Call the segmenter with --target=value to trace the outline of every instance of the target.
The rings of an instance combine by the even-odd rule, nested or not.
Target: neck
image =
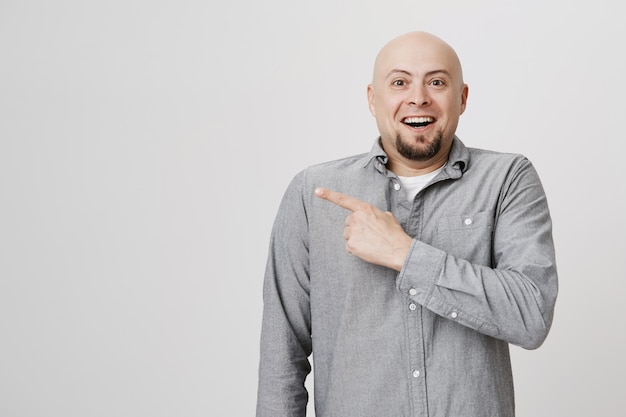
[[[407,159],[397,155],[393,156],[389,155],[389,159],[387,164],[387,168],[399,176],[410,177],[424,175],[432,172],[442,167],[447,162],[448,154],[439,154],[429,160],[423,161],[415,161]]]

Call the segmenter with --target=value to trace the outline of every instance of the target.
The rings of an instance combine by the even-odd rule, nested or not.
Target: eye
[[[406,85],[405,81],[401,79],[396,79],[398,80],[393,80],[392,83],[393,86],[404,86]]]
[[[440,79],[436,79],[431,81],[431,85],[435,86],[436,87],[442,87],[446,85],[444,81]]]

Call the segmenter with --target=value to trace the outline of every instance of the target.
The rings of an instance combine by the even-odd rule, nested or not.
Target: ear
[[[460,114],[463,114],[466,108],[468,94],[469,88],[467,84],[464,84],[462,88],[461,95],[461,105]]]
[[[369,108],[370,112],[374,117],[376,116],[375,111],[375,97],[374,90],[372,84],[367,85],[367,95]]]

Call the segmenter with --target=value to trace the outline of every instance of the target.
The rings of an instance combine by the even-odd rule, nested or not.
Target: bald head
[[[370,111],[376,119],[383,148],[389,157],[388,168],[397,174],[405,176],[420,175],[440,167],[446,162],[454,137],[459,118],[465,109],[468,92],[468,87],[464,82],[460,63],[457,54],[446,42],[431,34],[423,32],[411,32],[400,36],[387,43],[380,51],[375,61],[373,79],[367,90]]]
[[[393,70],[405,63],[410,63],[416,60],[429,61],[440,61],[441,65],[445,65],[451,76],[459,86],[463,85],[463,79],[462,70],[459,58],[453,48],[443,40],[436,36],[426,32],[418,31],[403,34],[387,43],[380,51],[377,56],[375,62],[372,84],[374,85],[384,79]]]

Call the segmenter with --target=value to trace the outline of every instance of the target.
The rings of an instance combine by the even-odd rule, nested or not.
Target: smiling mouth
[[[434,118],[430,117],[408,117],[402,120],[402,122],[408,126],[416,128],[428,126],[430,124],[434,122]]]

